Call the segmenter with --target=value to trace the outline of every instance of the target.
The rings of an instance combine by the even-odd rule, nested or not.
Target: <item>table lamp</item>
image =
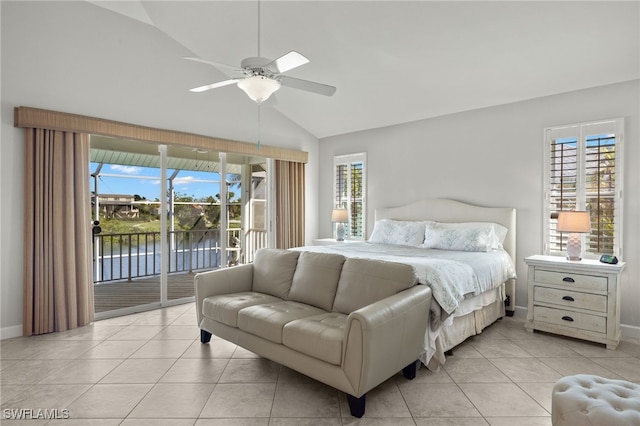
[[[560,232],[568,232],[569,234],[567,241],[567,259],[571,261],[577,261],[581,260],[581,242],[580,233],[587,233],[591,231],[590,220],[590,215],[588,211],[562,211],[559,212],[556,230]]]
[[[331,221],[336,224],[336,241],[344,241],[345,233],[345,228],[344,224],[348,222],[348,215],[346,209],[333,209],[332,212]]]

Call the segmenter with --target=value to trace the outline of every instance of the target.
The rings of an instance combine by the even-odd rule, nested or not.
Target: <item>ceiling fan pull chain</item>
[[[259,151],[261,147],[261,105],[260,103],[257,105],[258,109],[258,115],[257,119],[258,127],[258,133],[257,144],[256,148],[258,152]]]

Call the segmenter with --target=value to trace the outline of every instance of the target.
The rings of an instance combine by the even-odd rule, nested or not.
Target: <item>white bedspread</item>
[[[370,258],[413,265],[416,272],[419,282],[431,286],[434,298],[447,315],[453,314],[465,297],[478,295],[501,285],[507,280],[515,277],[515,269],[512,261],[508,253],[502,250],[496,250],[489,252],[469,252],[429,249],[407,246],[361,242],[349,242],[325,246],[314,246],[302,247],[294,250],[333,253],[341,254],[347,257]]]

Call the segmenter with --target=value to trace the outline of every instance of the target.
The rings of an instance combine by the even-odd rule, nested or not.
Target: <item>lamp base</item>
[[[581,239],[579,233],[570,233],[567,240],[567,260],[572,261],[581,261]]]
[[[340,242],[344,241],[345,233],[345,227],[343,223],[337,223],[336,230],[336,241]]]

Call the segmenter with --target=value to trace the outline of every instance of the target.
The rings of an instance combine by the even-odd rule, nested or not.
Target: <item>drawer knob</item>
[[[563,295],[562,300],[568,301],[572,301],[571,302],[575,301],[573,297],[569,296],[564,296]]]
[[[563,320],[571,322],[575,321],[574,320],[572,317],[568,316],[563,316],[562,319]]]
[[[573,283],[576,281],[573,278],[569,277],[564,277],[562,281],[567,282]]]

